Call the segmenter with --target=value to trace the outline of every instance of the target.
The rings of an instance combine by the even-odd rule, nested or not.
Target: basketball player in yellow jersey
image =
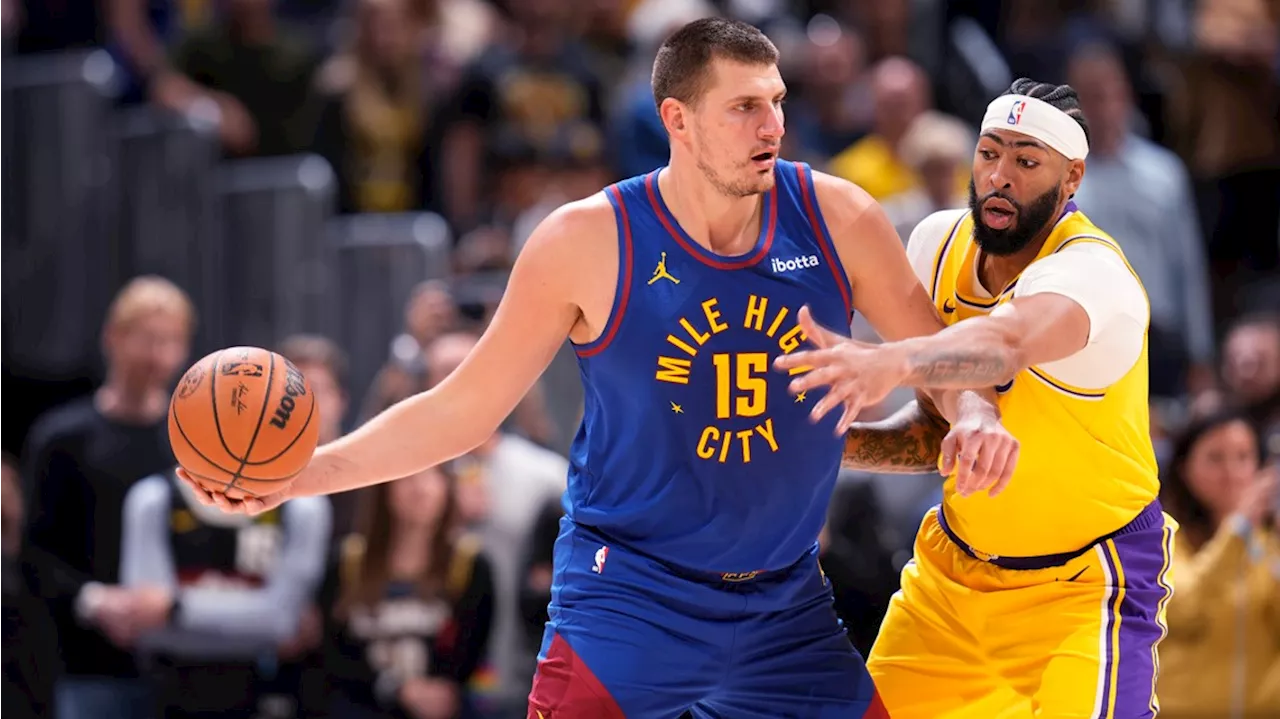
[[[842,404],[847,415],[901,384],[923,387],[996,387],[1004,424],[1021,443],[1021,456],[1007,489],[996,497],[982,492],[962,496],[948,477],[941,506],[928,512],[868,663],[889,714],[896,719],[1059,717],[1134,719],[1156,715],[1157,646],[1165,634],[1165,608],[1171,594],[1169,562],[1175,525],[1157,503],[1157,468],[1148,430],[1147,297],[1118,244],[1070,201],[1085,172],[1089,136],[1072,88],[1022,80],[988,106],[975,154],[969,209],[936,213],[920,223],[908,242],[908,256],[949,327],[936,335],[876,346],[862,345],[815,326],[806,313],[806,331],[821,349],[782,357],[778,367],[814,366],[794,382],[793,392],[829,384],[817,417]],[[881,424],[851,426],[845,439],[848,465],[925,472],[938,460],[944,428],[921,401]],[[954,464],[981,468],[993,458],[962,453]]]

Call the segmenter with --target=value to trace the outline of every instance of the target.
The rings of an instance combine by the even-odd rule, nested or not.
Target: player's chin
[[[756,193],[763,193],[773,189],[776,184],[776,178],[772,168],[765,170],[761,170],[755,173],[755,176],[750,183],[753,187]]]

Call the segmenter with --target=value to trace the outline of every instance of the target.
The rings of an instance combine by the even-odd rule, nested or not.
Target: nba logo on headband
[[[1017,101],[1012,104],[1006,121],[1008,125],[1017,125],[1020,123],[1024,109],[1026,105],[1026,101]]]

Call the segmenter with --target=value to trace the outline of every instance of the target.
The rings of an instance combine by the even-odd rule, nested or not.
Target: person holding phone
[[[1164,504],[1181,526],[1175,542],[1173,569],[1177,590],[1167,606],[1168,635],[1161,646],[1159,683],[1160,719],[1189,719],[1210,716],[1229,716],[1244,719],[1271,717],[1280,705],[1280,534],[1277,530],[1280,481],[1274,460],[1266,467],[1257,432],[1244,413],[1228,411],[1193,420],[1177,439],[1162,484]]]

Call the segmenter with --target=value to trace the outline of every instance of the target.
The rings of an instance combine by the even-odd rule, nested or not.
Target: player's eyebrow
[[[1008,145],[1016,148],[1029,147],[1045,150],[1049,149],[1044,144],[1034,140],[1014,140],[1010,142],[1006,142],[1000,137],[991,131],[983,132],[981,136],[999,145],[1004,146]]]
[[[762,102],[779,101],[785,99],[788,91],[784,90],[775,94],[771,100],[765,95],[757,95],[745,94],[734,97],[730,100],[730,104],[737,104],[745,102],[764,101]]]

